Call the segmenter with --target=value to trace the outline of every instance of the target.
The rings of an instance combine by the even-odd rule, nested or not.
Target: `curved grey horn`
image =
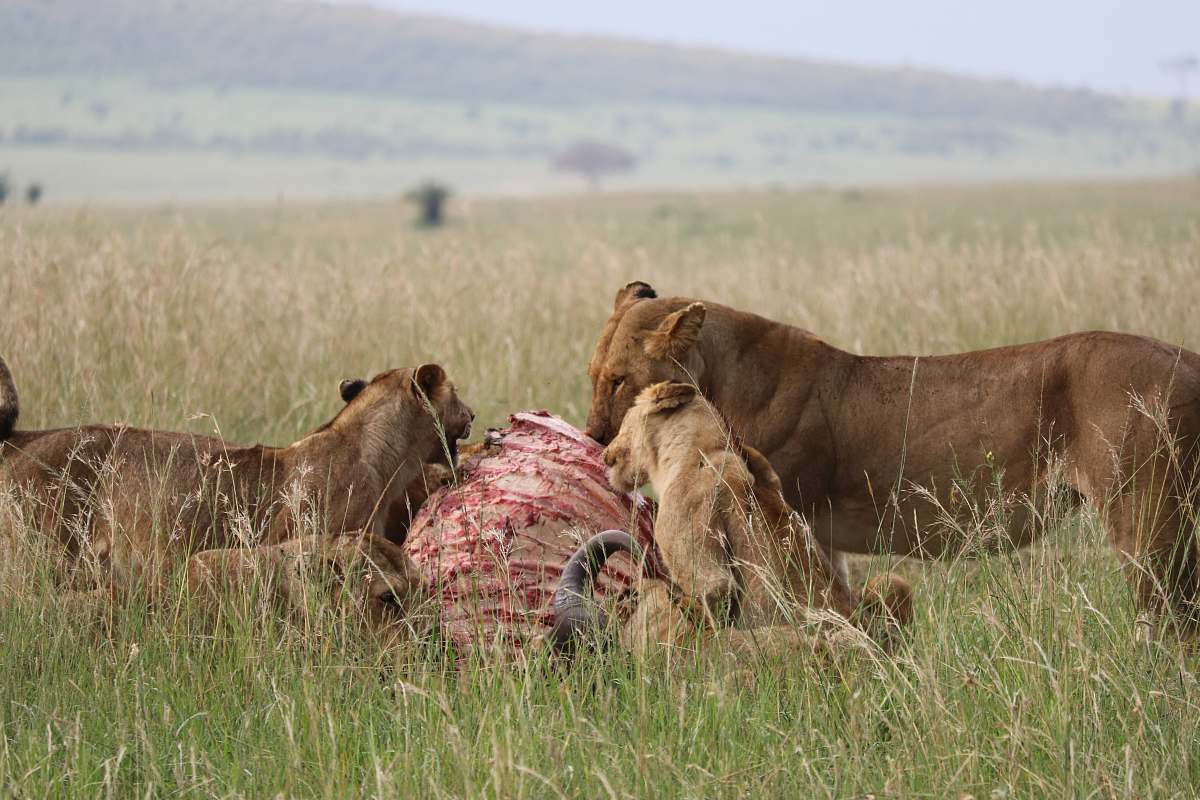
[[[572,656],[583,636],[604,630],[607,621],[604,612],[594,603],[591,593],[591,584],[608,559],[617,552],[628,552],[639,565],[643,560],[643,551],[634,538],[625,531],[608,530],[591,537],[574,553],[565,566],[553,599],[554,618],[549,635],[550,643],[556,652]]]

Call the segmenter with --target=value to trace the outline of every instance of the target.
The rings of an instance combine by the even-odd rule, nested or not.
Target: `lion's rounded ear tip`
[[[339,384],[339,394],[345,402],[349,402],[357,396],[366,386],[366,381],[359,379],[344,379]]]
[[[421,365],[414,370],[413,377],[413,383],[428,394],[448,380],[447,373],[441,365],[434,362],[429,362]]]
[[[667,380],[654,384],[646,388],[639,398],[639,402],[646,402],[661,410],[668,410],[676,408],[692,400],[698,393],[696,388],[693,384]]]
[[[632,297],[636,299],[648,299],[657,298],[656,290],[646,281],[639,280],[635,280],[628,283],[624,286],[624,290],[633,290]]]

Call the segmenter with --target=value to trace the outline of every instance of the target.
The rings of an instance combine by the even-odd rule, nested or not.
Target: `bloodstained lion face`
[[[651,385],[665,381],[694,383],[699,369],[699,358],[695,348],[705,317],[705,305],[677,298],[660,299],[648,284],[635,281],[617,292],[613,311],[602,332],[588,369],[593,391],[593,396],[585,432],[603,445],[613,440],[638,395]]]
[[[461,400],[454,384],[448,377],[442,367],[436,364],[425,364],[416,368],[394,369],[380,374],[369,380],[343,380],[338,389],[349,410],[359,414],[369,414],[378,419],[404,419],[404,408],[415,404],[433,412],[426,429],[429,451],[423,460],[427,463],[447,463],[450,467],[457,464],[458,442],[469,437],[475,415],[472,409]]]

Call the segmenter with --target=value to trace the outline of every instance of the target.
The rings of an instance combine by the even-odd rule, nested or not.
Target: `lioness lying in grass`
[[[203,550],[280,543],[303,531],[332,532],[361,529],[387,535],[404,489],[421,476],[425,463],[456,460],[457,441],[468,436],[474,413],[460,399],[443,369],[435,364],[384,372],[370,381],[343,381],[340,391],[346,406],[330,421],[287,448],[236,445],[216,438],[111,425],[93,425],[45,431],[16,431],[17,393],[6,365],[0,359],[0,477],[9,480],[31,500],[31,525],[54,538],[75,584],[121,591],[137,580],[155,582],[183,558]]]
[[[330,536],[310,535],[273,545],[205,551],[193,555],[187,563],[186,578],[192,603],[212,612],[223,603],[253,598],[268,605],[275,615],[304,626],[313,611],[325,610],[388,648],[420,638],[431,631],[436,621],[436,605],[433,594],[405,549],[378,536],[357,532]]]
[[[891,576],[873,581],[859,599],[800,519],[784,502],[779,480],[764,457],[755,450],[737,446],[715,409],[690,385],[670,382],[653,385],[640,394],[605,453],[610,482],[617,490],[632,491],[648,480],[660,498],[653,537],[667,578],[643,581],[638,607],[621,632],[622,644],[636,651],[683,643],[698,629],[709,633],[707,646],[737,655],[826,648],[841,643],[870,648],[869,639],[849,626],[850,618],[880,636],[911,617],[911,590],[903,580]],[[583,584],[607,552],[633,548],[632,541],[609,535],[585,544],[565,571],[558,605],[586,592]],[[578,633],[575,629],[595,623],[576,606],[565,613],[574,620],[551,636],[561,642]]]

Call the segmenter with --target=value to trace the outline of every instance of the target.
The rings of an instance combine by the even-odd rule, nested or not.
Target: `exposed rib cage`
[[[511,427],[489,436],[501,443],[463,461],[459,486],[439,490],[423,505],[409,532],[408,549],[427,579],[439,585],[444,627],[456,644],[471,646],[500,644],[517,648],[548,630],[552,622],[551,601],[563,567],[582,541],[597,532],[615,528],[629,531],[649,550],[652,532],[652,506],[645,497],[614,492],[607,483],[600,445],[547,411],[511,415]],[[594,591],[598,601],[615,598],[635,581],[639,569],[623,552],[613,557],[595,580]]]

